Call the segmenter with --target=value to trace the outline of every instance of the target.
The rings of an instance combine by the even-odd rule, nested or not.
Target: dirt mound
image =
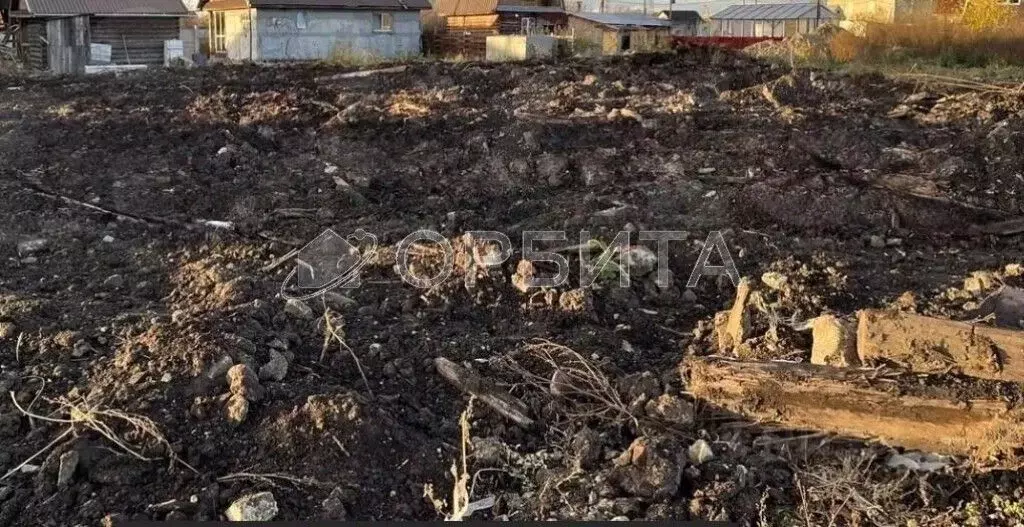
[[[735,289],[725,275],[685,286],[710,230],[720,231],[743,276],[785,275],[787,284],[766,297],[767,312],[786,319],[886,304],[908,290],[924,295],[959,285],[970,272],[1024,261],[1018,230],[1008,229],[1023,191],[1020,100],[1004,94],[930,90],[871,76],[789,70],[742,55],[699,50],[549,64],[411,63],[404,70],[345,78],[342,69],[317,65],[160,70],[114,77],[35,79],[0,76],[0,285],[0,392],[15,394],[0,401],[0,525],[97,523],[102,519],[219,519],[231,510],[282,518],[433,519],[440,515],[423,494],[426,483],[445,497],[467,446],[467,488],[473,501],[493,497],[473,518],[676,518],[891,524],[945,516],[950,524],[1013,514],[1015,475],[973,474],[965,467],[923,477],[878,465],[890,451],[864,442],[808,438],[722,419],[691,403],[676,369],[684,355],[704,355],[713,315],[730,304]],[[361,228],[376,236],[381,251],[362,268],[360,285],[305,302],[285,300],[279,293],[295,264],[288,254],[329,228],[345,236]],[[638,231],[679,230],[667,251],[669,274],[634,270],[627,288],[613,269],[587,283],[579,269],[580,230],[607,247],[619,232],[632,232],[627,254],[648,262],[657,244],[638,240]],[[448,281],[419,290],[397,276],[394,257],[403,238],[420,228],[441,232],[455,252]],[[544,289],[521,288],[526,276],[554,272],[554,265],[526,262],[519,244],[525,231],[562,231],[568,236],[542,247],[568,256],[568,282]],[[805,351],[806,338],[783,330],[749,350],[752,357],[776,358]],[[517,400],[533,424],[521,427],[478,396],[465,423],[459,420],[472,392]],[[474,231],[502,231],[516,248],[508,259],[482,267],[472,256],[496,250]],[[410,249],[410,266],[425,276],[445,270],[445,258],[433,243]],[[436,370],[441,356],[483,380],[457,388]],[[965,299],[955,295],[938,309],[960,309]]]

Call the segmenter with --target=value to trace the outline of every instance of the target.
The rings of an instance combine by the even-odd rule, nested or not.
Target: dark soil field
[[[217,67],[82,78],[0,78],[0,525],[92,525],[120,519],[223,519],[235,499],[271,491],[279,519],[434,519],[453,515],[453,462],[472,501],[494,498],[474,519],[717,519],[752,525],[1012,525],[1024,521],[1024,477],[978,459],[952,458],[931,472],[891,466],[899,447],[755,424],[692,401],[678,366],[686,356],[713,354],[708,338],[715,313],[731,305],[736,288],[725,275],[684,286],[710,232],[721,231],[740,274],[772,285],[772,313],[789,324],[748,351],[759,359],[809,360],[809,337],[790,326],[824,312],[843,313],[911,300],[919,313],[967,320],[988,292],[1020,280],[1021,230],[992,227],[1022,214],[1024,187],[1024,99],[1017,93],[784,68],[737,55],[699,49],[667,54],[556,63],[412,63],[403,71],[340,79],[343,68],[325,66]],[[394,271],[393,246],[417,228],[442,232],[463,256],[474,247],[468,231],[496,230],[518,241],[526,230],[566,230],[572,244],[581,229],[607,244],[619,231],[674,230],[688,233],[669,247],[670,283],[634,275],[629,289],[602,283],[579,290],[576,270],[564,287],[523,292],[514,285],[521,252],[497,268],[477,268],[458,257],[448,282],[425,291],[403,282]],[[295,262],[270,265],[330,227],[343,236],[362,227],[385,248],[362,272],[361,285],[287,307],[279,291]],[[471,398],[437,372],[436,358],[451,359],[522,402],[533,423],[525,427],[497,413],[479,396],[460,426]],[[428,247],[413,253],[413,267],[437,270],[439,255]],[[587,373],[588,390],[563,390],[565,371]],[[445,507],[424,498],[426,484]]]

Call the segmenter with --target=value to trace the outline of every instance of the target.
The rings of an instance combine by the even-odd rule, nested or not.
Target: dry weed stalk
[[[120,423],[127,426],[131,432],[154,440],[166,450],[172,466],[176,461],[195,473],[199,472],[175,454],[170,443],[152,420],[145,416],[130,414],[120,410],[103,408],[98,405],[90,405],[86,401],[75,403],[65,398],[53,399],[46,399],[49,403],[57,405],[68,417],[58,418],[36,414],[22,407],[17,400],[14,392],[9,392],[14,406],[23,414],[31,419],[69,425],[66,429],[56,438],[34,454],[0,478],[5,479],[37,457],[50,449],[66,436],[73,434],[80,428],[91,430],[99,434],[128,454],[142,461],[152,461],[156,458],[148,457],[139,452],[139,447],[133,445],[119,434],[112,423]]]
[[[298,477],[283,473],[260,473],[240,472],[226,475],[217,478],[217,482],[226,482],[242,480],[251,480],[266,484],[275,488],[280,487],[274,481],[285,481],[297,486],[329,487],[330,485],[312,478],[306,477]]]
[[[942,86],[984,93],[993,93],[1016,96],[1024,94],[1024,84],[1014,85],[999,84],[982,82],[960,77],[949,76],[923,73],[903,73],[895,75],[898,78],[909,79],[914,80],[919,87],[923,86],[934,85]]]
[[[507,358],[507,362],[514,371],[525,379],[527,384],[547,393],[577,398],[581,403],[565,414],[572,419],[586,419],[595,418],[611,421],[627,420],[640,428],[640,420],[631,410],[609,378],[598,366],[570,348],[543,339],[539,339],[525,347],[522,353],[531,359],[540,361],[546,371],[542,374],[532,370],[516,361],[514,355]]]
[[[491,507],[494,501],[491,497],[471,503],[471,492],[469,488],[470,476],[468,470],[468,454],[471,438],[469,421],[472,415],[472,408],[475,397],[471,397],[466,408],[460,416],[460,425],[461,467],[457,461],[453,461],[450,471],[454,478],[451,509],[450,513],[445,512],[448,506],[447,502],[443,499],[436,497],[432,484],[425,484],[424,489],[424,495],[432,504],[437,512],[445,516],[445,521],[461,521],[470,517],[473,512]],[[473,476],[475,486],[475,475]]]
[[[319,359],[321,363],[325,360],[332,342],[336,342],[339,348],[348,352],[352,357],[370,396],[373,397],[373,392],[362,367],[361,362],[354,351],[345,341],[344,322],[340,314],[335,314],[331,309],[325,309],[321,322],[323,329],[324,340],[321,355]]]
[[[910,471],[904,472],[899,479],[881,478],[872,478],[875,468],[873,455],[857,458],[853,456],[844,456],[839,466],[826,465],[816,466],[812,470],[796,469],[794,473],[795,484],[801,497],[801,503],[798,510],[801,517],[807,525],[838,525],[865,520],[872,525],[905,525],[899,518],[901,504],[908,493],[905,487]]]

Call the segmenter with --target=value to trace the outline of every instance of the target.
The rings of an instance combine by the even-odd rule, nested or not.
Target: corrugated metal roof
[[[514,5],[500,5],[495,8],[495,12],[526,13],[563,13],[564,11],[561,7],[547,6],[536,6]]]
[[[383,8],[401,10],[407,9],[412,10],[419,10],[430,9],[430,4],[428,0],[249,0],[251,6],[255,8],[313,9],[379,9]]]
[[[732,5],[712,16],[712,20],[779,20],[812,19],[818,17],[817,9],[820,9],[820,18],[825,19],[835,18],[836,14],[823,4],[807,3],[791,3],[787,4],[766,4]]]
[[[494,14],[500,10],[510,12],[523,12],[515,10],[521,9],[527,12],[559,12],[549,10],[553,8],[562,9],[562,0],[557,0],[433,0],[433,11],[440,16],[462,16]]]
[[[640,14],[620,13],[575,12],[569,14],[593,22],[610,26],[629,26],[652,27],[671,27],[671,22],[667,20],[663,20],[649,16]]]
[[[98,15],[175,16],[186,16],[188,11],[180,0],[22,0],[22,9],[29,14],[36,16],[60,16],[90,14]]]

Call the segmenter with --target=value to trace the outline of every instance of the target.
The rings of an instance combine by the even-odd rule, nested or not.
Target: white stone
[[[258,493],[246,495],[233,502],[224,514],[229,521],[270,521],[278,514],[278,507],[272,492],[266,491]]]
[[[697,439],[688,449],[688,456],[691,462],[698,466],[714,458],[714,454],[712,449],[705,439]]]

